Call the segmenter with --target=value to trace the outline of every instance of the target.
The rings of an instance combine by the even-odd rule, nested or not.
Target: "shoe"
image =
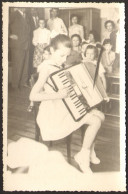
[[[74,156],[75,161],[77,162],[79,166],[83,173],[92,174],[93,173],[90,167],[90,151],[85,151],[84,153],[80,152]]]
[[[96,155],[94,148],[94,144],[91,150],[90,157],[90,162],[94,164],[100,164],[100,160]]]
[[[91,157],[90,160],[91,163],[96,164],[100,164],[100,159],[97,157]]]
[[[28,106],[27,110],[28,112],[32,112],[33,110],[33,106]]]

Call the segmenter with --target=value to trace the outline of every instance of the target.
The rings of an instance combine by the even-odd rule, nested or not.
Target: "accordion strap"
[[[48,82],[48,79],[46,82],[56,93],[56,90],[54,86]],[[60,67],[56,65],[51,65],[53,66],[59,69],[60,69]]]
[[[52,86],[47,80],[46,82],[56,93],[56,88],[55,90],[54,86]]]

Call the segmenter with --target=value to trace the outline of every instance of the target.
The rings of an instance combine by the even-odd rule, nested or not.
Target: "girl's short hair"
[[[94,30],[92,30],[88,33],[93,35],[96,42],[99,41],[99,36],[97,32]]]
[[[107,44],[111,44],[112,46],[112,43],[110,39],[106,39],[103,41],[103,45]]]
[[[84,55],[86,56],[86,54],[87,50],[91,49],[94,50],[95,54],[95,58],[98,58],[98,48],[96,46],[92,45],[88,45],[87,47]]]
[[[81,45],[82,40],[80,36],[81,35],[75,34],[74,33],[71,37],[71,41],[74,37],[76,37],[80,40],[79,41]]]
[[[55,50],[59,49],[58,48],[58,45],[61,44],[63,44],[65,47],[70,48],[71,48],[71,41],[69,37],[63,34],[60,34],[55,37],[56,38],[51,39],[51,45],[50,46]]]
[[[113,28],[115,27],[115,23],[111,20],[107,20],[104,25],[105,27],[106,28],[107,28],[107,24],[110,23],[112,24]]]

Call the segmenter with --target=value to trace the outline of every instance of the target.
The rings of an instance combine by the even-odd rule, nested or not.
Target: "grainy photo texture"
[[[124,3],[45,3],[7,2],[3,4],[3,103],[3,169],[4,191],[109,191],[126,191],[125,164],[125,59],[125,31],[124,26],[125,22]]]

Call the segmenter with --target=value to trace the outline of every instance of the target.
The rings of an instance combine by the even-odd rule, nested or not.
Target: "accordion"
[[[83,118],[83,117],[89,110],[97,105],[103,101],[107,96],[106,92],[104,88],[101,80],[99,76],[97,78],[95,86],[93,87],[94,78],[95,74],[95,70],[96,68],[94,64],[90,62],[85,62],[87,63],[81,63],[77,65],[64,69],[58,70],[60,71],[55,72],[50,75],[50,78],[55,87],[56,91],[65,87],[69,88],[70,92],[70,97],[63,99],[63,101],[73,118],[76,122]]]

